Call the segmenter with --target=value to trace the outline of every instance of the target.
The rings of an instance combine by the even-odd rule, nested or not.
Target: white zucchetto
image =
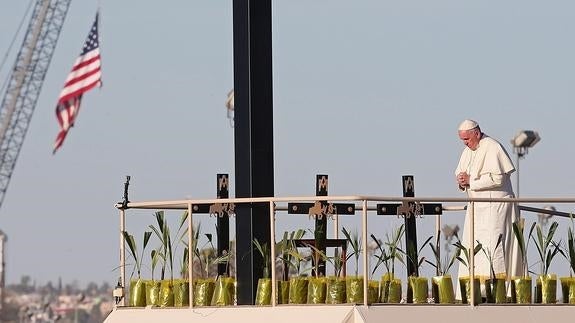
[[[458,131],[465,131],[473,129],[479,126],[479,125],[476,121],[468,119],[467,119],[460,123],[460,124],[458,128]]]

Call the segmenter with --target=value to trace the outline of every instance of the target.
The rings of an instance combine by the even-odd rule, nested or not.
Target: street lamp
[[[521,130],[511,141],[511,143],[517,156],[516,162],[517,172],[517,186],[516,184],[517,197],[519,197],[519,160],[525,156],[528,152],[529,148],[533,147],[541,139],[539,135],[536,131],[528,130]]]

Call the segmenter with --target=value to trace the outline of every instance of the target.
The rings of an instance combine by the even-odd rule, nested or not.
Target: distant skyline
[[[463,197],[455,185],[454,170],[463,146],[457,137],[457,124],[468,117],[478,121],[485,132],[500,141],[512,155],[510,141],[522,128],[538,131],[542,139],[520,163],[521,197],[571,197],[575,195],[573,161],[575,150],[570,134],[575,118],[575,3],[566,0],[547,3],[532,0],[488,1],[425,0],[399,1],[294,0],[273,2],[273,56],[275,196],[314,195],[315,174],[329,174],[331,195],[355,194],[401,196],[401,175],[415,175],[416,197]],[[0,229],[7,234],[6,283],[16,283],[26,274],[42,284],[62,277],[68,281],[117,283],[119,215],[113,204],[122,200],[124,177],[131,174],[130,197],[132,201],[215,197],[216,173],[230,173],[231,186],[230,196],[234,196],[233,131],[226,114],[225,99],[233,84],[232,1],[171,1],[167,3],[104,0],[72,3],[0,213]],[[99,2],[101,9],[102,88],[86,93],[75,127],[70,131],[62,148],[53,156],[51,152],[58,129],[55,112],[58,94],[92,23]],[[24,1],[5,0],[0,11],[0,55],[4,55],[28,3]],[[128,227],[137,236],[153,220],[151,212],[128,212]],[[312,225],[305,217],[281,218],[280,230]],[[0,74],[0,80],[5,81],[21,42],[20,37]],[[420,238],[433,231],[431,218],[422,220]],[[462,222],[461,213],[445,215],[445,224]],[[374,230],[381,237],[391,228],[384,222]],[[559,211],[573,211],[573,205],[554,205]],[[213,228],[213,219],[203,218],[202,227]],[[352,218],[345,217],[342,224],[351,226]]]

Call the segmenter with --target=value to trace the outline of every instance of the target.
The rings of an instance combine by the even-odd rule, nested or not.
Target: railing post
[[[270,218],[270,253],[271,253],[270,257],[271,281],[271,306],[274,307],[276,306],[276,282],[275,249],[275,206],[273,201],[271,201],[269,206],[270,212],[269,214]]]
[[[469,276],[470,282],[470,302],[471,306],[475,306],[475,286],[474,282],[475,276],[475,270],[474,266],[475,260],[474,261],[475,255],[474,251],[475,247],[474,240],[475,240],[474,235],[474,209],[475,203],[471,201],[470,206],[470,215],[469,219],[470,223],[470,242],[471,246],[470,249],[469,270],[470,278]]]
[[[120,208],[120,279],[123,290],[123,298],[122,296],[119,306],[126,306],[125,300],[127,295],[125,267],[126,263],[125,246],[125,239],[123,233],[126,229],[126,223],[125,210]]]
[[[194,301],[193,280],[194,275],[193,274],[193,258],[194,250],[192,250],[193,231],[192,212],[192,205],[190,202],[188,205],[188,262],[189,296],[189,308],[193,308]]]
[[[362,233],[363,255],[363,274],[364,278],[363,283],[363,290],[364,306],[368,305],[368,264],[367,236],[367,200],[362,200]]]

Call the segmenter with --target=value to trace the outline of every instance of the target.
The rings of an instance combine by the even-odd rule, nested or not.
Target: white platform
[[[471,323],[490,323],[499,322],[512,323],[537,322],[570,323],[575,321],[575,305],[516,305],[484,305],[473,307],[462,305],[376,305],[372,306],[334,305],[285,305],[274,307],[257,307],[251,306],[188,308],[119,308],[111,312],[104,323],[136,322],[141,323],[153,322],[174,323],[207,322],[211,323],[250,322],[274,323],[337,322],[349,323],[372,322],[410,322],[433,323],[458,322]]]

